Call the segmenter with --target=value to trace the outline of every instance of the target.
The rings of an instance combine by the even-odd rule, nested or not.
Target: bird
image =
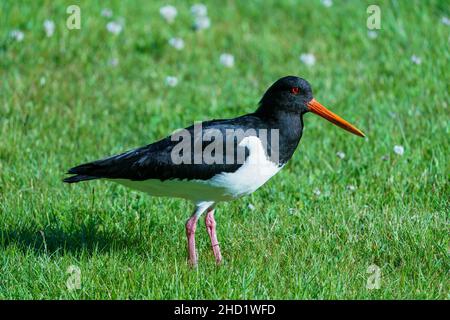
[[[74,183],[98,179],[108,180],[153,196],[182,198],[193,202],[195,209],[185,225],[188,254],[188,263],[192,266],[197,266],[198,258],[195,241],[197,223],[202,214],[205,214],[205,222],[216,264],[222,264],[222,257],[216,232],[215,209],[217,204],[224,201],[231,201],[253,193],[281,170],[292,157],[302,137],[304,127],[303,116],[311,112],[360,137],[365,137],[363,132],[325,107],[314,98],[311,86],[307,80],[296,76],[285,76],[274,82],[265,92],[259,102],[255,111],[232,119],[217,119],[200,122],[179,130],[156,142],[99,160],[82,164],[69,169],[67,173],[73,175],[62,180],[67,183]]]

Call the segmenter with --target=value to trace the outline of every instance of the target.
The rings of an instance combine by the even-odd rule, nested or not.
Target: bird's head
[[[359,136],[364,137],[364,133],[348,122],[330,111],[314,99],[310,84],[304,79],[294,76],[286,76],[278,80],[266,91],[261,100],[258,112],[273,114],[286,113],[297,114],[300,116],[308,112],[314,113],[322,117],[336,125],[350,132]]]

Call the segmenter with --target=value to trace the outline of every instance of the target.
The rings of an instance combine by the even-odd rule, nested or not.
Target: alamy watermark
[[[366,288],[370,290],[376,289],[380,289],[381,279],[381,268],[374,264],[370,264],[372,265],[369,265],[366,271],[366,273],[370,274],[367,280],[366,284]]]
[[[66,282],[66,286],[69,291],[71,291],[81,289],[81,270],[78,266],[74,265],[70,265],[65,272],[69,274],[69,276]]]
[[[369,30],[377,30],[381,29],[381,9],[379,5],[372,4],[367,7],[366,11],[369,16],[367,17],[366,25]],[[77,29],[81,29],[81,8],[77,5],[71,5],[66,8],[66,13],[69,15],[66,21],[66,25],[69,30]]]
[[[80,29],[81,27],[81,10],[79,6],[75,5],[71,5],[67,7],[66,12],[69,15],[66,21],[66,27],[70,30],[76,29]]]
[[[174,132],[171,136],[171,141],[179,142],[173,148],[171,152],[171,159],[173,164],[242,164],[246,161],[247,156],[251,155],[250,160],[255,164],[269,160],[277,164],[279,160],[279,130],[263,128],[255,129],[230,129],[224,128],[221,130],[217,128],[211,128],[203,129],[202,122],[196,122],[192,128],[188,129],[181,129]]]
[[[370,30],[377,30],[381,29],[381,10],[379,6],[377,5],[371,5],[369,6],[368,6],[366,11],[369,16],[368,17],[366,23],[367,28]]]

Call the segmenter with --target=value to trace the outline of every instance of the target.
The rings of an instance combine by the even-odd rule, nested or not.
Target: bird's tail
[[[92,163],[86,163],[72,168],[68,170],[67,174],[73,174],[73,176],[64,179],[63,182],[70,183],[77,183],[81,181],[84,181],[96,179],[100,178],[96,175],[95,175],[93,171],[94,163],[90,162]]]
[[[89,180],[98,179],[98,177],[96,177],[85,175],[79,174],[74,176],[73,176],[63,179],[63,182],[70,183],[76,183],[81,181],[85,181]]]
[[[82,181],[105,178],[119,178],[123,170],[123,167],[130,167],[133,165],[134,157],[138,154],[136,150],[132,150],[122,154],[114,156],[109,157],[91,162],[85,163],[74,167],[68,170],[67,174],[72,174],[73,176],[64,179],[63,181],[67,183],[76,183]]]

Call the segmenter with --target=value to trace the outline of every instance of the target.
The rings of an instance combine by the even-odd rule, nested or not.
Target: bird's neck
[[[279,160],[280,164],[284,164],[291,158],[299,143],[302,135],[303,127],[303,115],[298,113],[286,112],[281,110],[274,112],[264,112],[260,107],[254,114],[266,123],[268,129],[273,130],[278,130],[279,134]]]

